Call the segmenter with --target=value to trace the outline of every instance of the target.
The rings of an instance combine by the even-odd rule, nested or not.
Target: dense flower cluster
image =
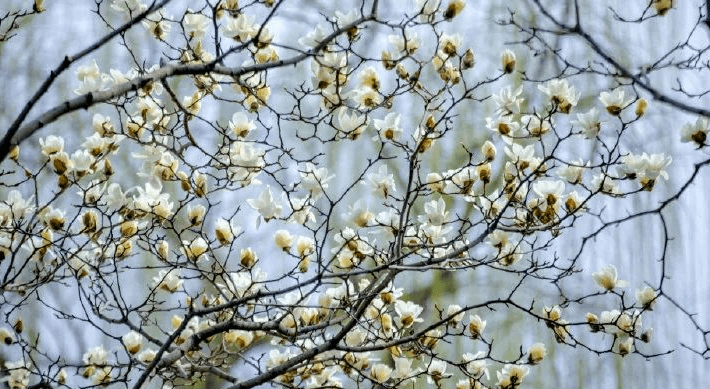
[[[452,303],[417,297],[418,287],[408,280],[411,272],[472,274],[479,269],[522,277],[515,290],[530,278],[557,282],[578,270],[550,253],[549,247],[602,199],[611,200],[650,191],[669,178],[670,156],[634,149],[617,140],[647,112],[648,104],[635,89],[624,85],[598,91],[583,89],[575,77],[563,73],[544,82],[520,81],[522,53],[502,47],[498,59],[476,58],[472,39],[441,27],[467,11],[465,0],[415,0],[409,7],[407,21],[393,28],[362,7],[333,15],[293,42],[264,15],[279,15],[273,1],[258,1],[246,6],[235,0],[223,0],[171,15],[140,0],[112,0],[100,12],[113,12],[129,20],[146,11],[139,25],[152,36],[174,66],[184,66],[174,82],[157,79],[163,65],[108,71],[94,59],[76,68],[77,95],[86,96],[134,83],[128,92],[92,107],[91,134],[81,138],[48,134],[10,159],[28,178],[4,192],[0,208],[0,270],[7,275],[0,285],[3,301],[22,311],[23,298],[49,286],[75,295],[84,312],[67,314],[65,318],[87,322],[102,334],[106,342],[83,350],[82,360],[56,359],[49,368],[28,358],[5,363],[10,388],[25,388],[42,380],[100,385],[141,380],[190,385],[208,376],[256,387],[272,379],[285,387],[405,386],[418,380],[437,387],[517,389],[546,357],[549,343],[518,344],[521,356],[504,361],[494,353],[499,307],[514,305],[550,329],[549,340],[577,345],[582,331],[614,334],[608,351],[627,356],[651,338],[651,329],[642,327],[642,317],[655,306],[659,291],[649,286],[638,290],[631,304],[620,290],[627,286],[612,263],[591,273],[589,297],[617,296],[621,305],[581,317],[562,303],[533,301],[528,308],[509,299]],[[681,128],[681,141],[704,147],[710,126],[704,117]],[[7,349],[32,348],[19,323],[11,329],[0,327],[0,344]],[[373,20],[393,31],[372,56],[364,38]],[[359,150],[351,172],[339,165],[339,147]],[[433,164],[451,139],[466,151],[449,160]],[[497,69],[485,82],[477,82],[477,65]],[[457,356],[445,344],[465,341],[467,352]],[[585,158],[569,150],[590,145],[597,148]],[[471,123],[462,114],[469,109],[487,113]],[[652,2],[661,16],[671,7],[670,2]],[[291,64],[307,78],[290,80]],[[466,130],[486,126],[473,141]],[[36,181],[50,183],[47,188],[32,188]]]

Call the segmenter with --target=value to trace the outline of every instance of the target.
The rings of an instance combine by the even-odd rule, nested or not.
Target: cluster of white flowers
[[[521,344],[518,359],[505,361],[491,357],[496,319],[485,312],[504,300],[475,305],[440,302],[440,295],[428,306],[415,298],[406,272],[474,270],[480,266],[499,272],[525,275],[519,283],[566,277],[569,271],[539,256],[584,213],[594,196],[622,196],[653,189],[672,161],[666,154],[604,148],[588,159],[567,155],[563,143],[615,140],[647,111],[647,102],[626,86],[584,97],[567,74],[535,84],[515,76],[524,72],[515,52],[506,49],[496,61],[497,73],[485,82],[470,83],[476,58],[469,37],[441,28],[465,10],[465,0],[414,0],[414,16],[390,32],[379,59],[357,53],[367,29],[353,23],[370,19],[361,8],[335,14],[298,41],[305,63],[295,65],[312,79],[278,87],[295,100],[292,112],[281,110],[282,96],[270,102],[273,68],[283,67],[277,49],[286,51],[251,8],[275,6],[273,1],[262,0],[241,8],[238,0],[220,0],[214,6],[185,10],[176,17],[154,9],[141,23],[178,64],[201,69],[184,84],[157,80],[163,65],[102,73],[96,61],[77,68],[78,94],[84,95],[136,82],[125,96],[108,101],[118,109],[92,115],[92,132],[74,149],[75,139],[51,134],[38,139],[42,166],[0,200],[0,261],[26,255],[28,265],[19,282],[6,288],[21,295],[53,278],[100,298],[82,303],[87,313],[114,322],[107,330],[115,345],[88,348],[77,371],[96,386],[124,380],[136,369],[124,368],[129,361],[141,370],[163,357],[156,375],[194,382],[211,373],[238,381],[220,368],[234,360],[257,371],[278,370],[277,383],[286,387],[346,387],[344,380],[398,387],[425,381],[440,388],[457,379],[455,387],[516,389],[547,354],[545,343]],[[641,326],[641,316],[654,308],[660,291],[649,286],[636,291],[637,304],[585,316],[592,331],[613,334],[616,354],[633,353],[636,340],[649,341],[652,331]],[[573,320],[565,302],[551,307],[535,305],[527,313],[550,328],[556,341],[573,345],[572,331],[586,322]],[[327,162],[339,156],[323,144],[353,145],[363,155],[351,182]],[[589,295],[625,299],[614,264],[590,274],[601,290]],[[148,280],[144,304],[128,313],[119,289],[138,272]],[[704,117],[681,128],[681,140],[704,148],[710,122]],[[6,362],[9,387],[26,388],[31,381],[29,361]],[[127,18],[149,9],[141,0],[112,0],[109,8]],[[490,101],[491,109],[471,124],[458,118],[470,102]],[[452,359],[442,345],[460,337],[475,350]],[[0,342],[10,347],[27,344],[18,330],[0,327]],[[57,181],[53,199],[30,185],[45,176]],[[462,155],[438,139],[461,135]],[[406,116],[407,94],[425,101]],[[432,30],[436,46],[424,47],[424,28]],[[213,103],[231,103],[224,113],[208,106]],[[272,347],[256,359],[255,345]],[[54,379],[63,385],[68,373],[61,369]],[[652,2],[659,14],[667,11],[663,1]],[[74,207],[63,206],[64,197],[73,197]],[[293,363],[302,354],[312,355],[308,361]],[[18,154],[10,159],[24,168]],[[125,163],[118,175],[112,165]]]

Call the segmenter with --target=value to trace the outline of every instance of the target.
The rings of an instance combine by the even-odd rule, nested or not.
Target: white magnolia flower
[[[506,154],[510,159],[520,170],[524,170],[529,167],[535,167],[539,164],[536,163],[537,159],[535,152],[534,143],[527,146],[522,146],[516,143],[514,143],[509,146],[505,146],[504,150]]]
[[[207,251],[209,247],[205,239],[200,236],[191,241],[185,240],[182,241],[182,246],[181,250],[185,256],[189,259],[193,261],[198,262],[205,260],[207,256],[203,256]]]
[[[421,322],[424,320],[418,316],[423,312],[423,307],[420,306],[411,301],[396,300],[394,304],[395,304],[395,311],[399,316],[398,320],[405,329],[411,326],[416,322]]]
[[[436,359],[431,361],[427,370],[427,379],[428,383],[433,384],[438,382],[441,380],[452,376],[452,374],[447,374],[446,369],[448,365],[446,361]]]
[[[704,146],[707,139],[707,135],[710,130],[710,119],[702,117],[700,116],[694,124],[689,122],[684,125],[681,129],[681,142],[693,142],[700,147]]]
[[[41,147],[41,151],[43,155],[49,156],[56,153],[62,152],[64,147],[64,138],[60,136],[50,135],[45,138],[40,138],[39,141]]]
[[[281,229],[276,231],[274,235],[274,241],[278,248],[286,252],[289,252],[293,243],[294,239],[293,235],[291,235],[289,231]]]
[[[2,378],[0,381],[7,381],[7,385],[12,389],[23,389],[28,387],[30,378],[30,370],[26,366],[24,361],[22,359],[12,362],[5,362],[5,367],[7,370],[7,376]]]
[[[238,112],[233,115],[231,120],[229,123],[229,128],[236,137],[241,138],[246,138],[249,133],[256,128],[256,126],[253,121],[250,120],[244,112]]]
[[[547,351],[545,345],[542,343],[535,343],[528,349],[528,362],[534,365],[539,363],[545,358]]]
[[[143,350],[140,354],[137,355],[137,360],[146,365],[150,364],[155,358],[157,354],[157,351],[153,349],[145,349],[147,350]]]
[[[387,114],[384,119],[374,119],[374,126],[378,131],[381,138],[391,140],[397,141],[401,138],[403,131],[400,127],[400,122],[401,118],[400,113],[392,112]]]
[[[180,269],[174,269],[168,270],[162,269],[157,276],[153,277],[154,287],[163,290],[173,293],[177,291],[182,285],[183,281],[180,277]]]
[[[516,56],[514,52],[508,49],[507,49],[502,53],[501,58],[502,68],[505,73],[511,73],[515,70],[516,64]]]
[[[582,182],[583,174],[589,165],[589,162],[585,163],[582,159],[577,159],[557,169],[557,175],[561,178],[572,184],[579,184]]]
[[[647,310],[652,310],[655,304],[656,300],[656,293],[654,289],[648,286],[640,290],[636,290],[635,297],[640,306]]]
[[[183,21],[183,26],[185,33],[189,39],[193,39],[200,41],[206,34],[210,19],[206,16],[201,13],[196,13],[189,9],[188,9],[184,16]]]
[[[563,194],[564,193],[565,185],[563,181],[553,180],[538,180],[533,183],[533,190],[537,195],[540,200],[537,204],[543,212],[547,210],[549,206],[555,209],[560,205]]]
[[[509,86],[501,89],[499,93],[493,95],[493,99],[497,107],[496,113],[503,115],[518,113],[520,109],[520,105],[524,102],[524,98],[520,97],[522,93],[523,87],[521,86],[514,90]]]
[[[614,116],[618,116],[623,108],[627,106],[632,103],[633,98],[626,99],[624,90],[620,87],[611,92],[605,91],[600,92],[599,100],[605,105],[607,112]]]
[[[465,367],[467,372],[472,375],[472,377],[476,379],[480,379],[484,376],[489,380],[489,372],[487,366],[489,366],[485,359],[485,354],[480,351],[475,354],[469,353],[464,353],[462,357],[463,362],[466,363]]]
[[[606,290],[610,291],[617,287],[623,288],[628,285],[627,281],[617,279],[617,270],[614,265],[609,265],[604,267],[603,267],[598,271],[592,274],[594,281],[601,287]]]
[[[381,198],[387,198],[388,196],[396,191],[394,179],[393,175],[388,173],[387,165],[381,165],[376,173],[369,173],[367,176],[367,181],[363,183],[372,187],[374,192],[378,194]]]
[[[580,95],[574,86],[569,85],[566,79],[553,79],[542,85],[538,85],[538,89],[544,93],[547,94],[556,109],[563,113],[568,113],[572,107],[576,106]]]
[[[216,222],[214,227],[215,233],[217,239],[222,245],[226,245],[231,243],[234,238],[234,234],[240,232],[240,228],[233,225],[233,223],[223,218],[219,218]]]
[[[130,354],[136,354],[141,349],[143,340],[143,336],[135,331],[130,331],[122,337],[122,341],[124,345]]]
[[[248,15],[244,13],[239,13],[238,17],[229,17],[228,21],[222,26],[222,31],[224,35],[238,42],[243,43],[247,42],[253,38],[259,30],[260,26],[255,23],[255,17],[252,15]]]
[[[475,339],[481,337],[482,333],[486,326],[486,321],[481,319],[479,315],[475,314],[469,316],[469,323],[468,327],[472,337]]]
[[[298,40],[299,44],[305,47],[310,48],[314,48],[327,37],[328,34],[326,32],[320,25],[316,25],[315,29],[307,34],[306,36],[301,38]]]
[[[496,385],[501,388],[505,388],[514,387],[520,384],[529,371],[529,366],[520,365],[506,364],[502,370],[496,372],[498,380]]]
[[[573,120],[571,123],[576,126],[581,127],[583,136],[589,139],[593,139],[599,134],[601,127],[601,123],[599,119],[600,112],[596,108],[592,108],[586,113],[577,113],[577,120]]]
[[[260,216],[266,222],[279,216],[282,211],[282,206],[278,202],[274,200],[269,186],[267,185],[258,198],[245,200],[250,206],[259,212]],[[260,223],[260,218],[257,218],[257,228]]]
[[[418,34],[406,32],[406,39],[400,34],[393,34],[388,36],[388,40],[390,44],[394,47],[394,52],[399,54],[404,52],[412,54],[421,46],[421,40]]]
[[[335,175],[328,176],[328,169],[324,167],[322,168],[317,168],[313,163],[307,163],[304,169],[300,172],[301,180],[299,187],[308,192],[313,199],[317,199],[320,198],[328,187],[328,183]]]

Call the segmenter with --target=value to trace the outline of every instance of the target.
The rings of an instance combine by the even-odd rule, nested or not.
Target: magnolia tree
[[[3,382],[11,388],[72,386],[169,387],[205,383],[227,387],[399,387],[522,388],[556,341],[562,352],[648,358],[672,351],[654,344],[652,329],[672,325],[649,316],[656,304],[674,305],[702,337],[708,334],[691,310],[668,297],[666,246],[671,238],[662,211],[680,199],[709,162],[705,151],[710,114],[702,105],[707,90],[682,83],[685,72],[706,70],[708,46],[702,4],[675,4],[670,0],[639,1],[603,12],[608,21],[637,29],[682,12],[694,12],[694,26],[645,67],[637,68],[598,40],[603,23],[581,17],[591,5],[530,0],[522,14],[512,9],[487,17],[513,36],[511,44],[491,48],[483,35],[462,34],[476,6],[462,0],[368,1],[338,2],[339,10],[311,9],[310,2],[211,0],[189,2],[125,0],[97,0],[85,14],[97,18],[106,34],[85,48],[68,48],[62,61],[41,77],[19,112],[3,112],[7,122],[0,149],[0,352]],[[664,242],[661,257],[643,264],[659,268],[658,277],[631,284],[620,279],[612,257],[584,267],[594,237],[649,214],[664,226],[651,239]],[[699,161],[686,179],[670,188],[671,157],[629,140],[639,127],[653,128],[650,112],[660,106],[698,119],[669,129]],[[6,47],[21,43],[29,18],[52,24],[42,0],[2,11],[0,38]],[[462,299],[442,300],[426,291],[439,278],[474,279],[477,273],[505,281],[492,292],[474,284]],[[550,328],[538,342],[511,337],[495,323],[520,313],[519,328]],[[642,210],[609,215],[604,207],[650,197],[660,200]],[[289,25],[302,16],[314,21],[302,35]],[[117,68],[98,55],[103,49],[126,60]],[[675,88],[663,88],[656,82],[670,73],[679,80]],[[43,96],[59,93],[59,104],[41,105]],[[695,352],[706,359],[710,354],[706,337]],[[59,80],[67,80],[73,92],[56,91]]]

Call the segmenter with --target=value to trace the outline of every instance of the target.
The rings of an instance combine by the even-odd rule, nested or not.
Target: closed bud
[[[643,116],[646,110],[648,105],[647,100],[646,100],[642,98],[638,100],[636,107],[635,113],[637,117],[639,117]]]
[[[473,51],[469,48],[464,54],[464,55],[462,59],[462,67],[463,69],[467,69],[472,68],[475,64],[475,57]]]
[[[20,333],[23,331],[23,322],[21,317],[18,317],[13,325],[13,328],[15,332],[19,334]]]
[[[510,50],[505,50],[502,55],[502,64],[504,73],[508,74],[512,73],[515,69],[516,65],[516,57],[514,53]]]

